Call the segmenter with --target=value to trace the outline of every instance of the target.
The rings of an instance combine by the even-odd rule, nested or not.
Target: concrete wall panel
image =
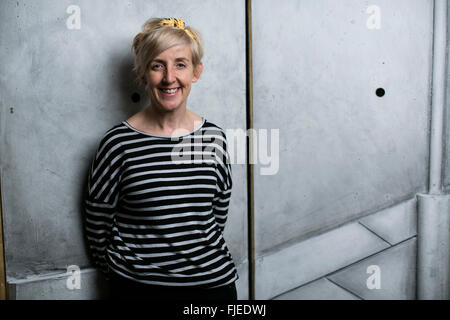
[[[358,261],[368,256],[388,248],[389,244],[358,223],[352,223],[341,227],[290,246],[277,248],[273,251],[257,258],[255,266],[256,288],[256,299],[269,299],[305,284]]]
[[[72,276],[66,272],[61,273],[43,274],[37,276],[33,276],[27,279],[18,279],[10,278],[8,285],[8,300],[95,300],[108,298],[108,285],[103,276],[94,269],[91,268],[80,271],[80,279],[79,283],[68,277]]]
[[[416,276],[416,252],[417,240],[413,238],[397,245],[334,274],[326,277],[341,287],[366,300],[410,300],[416,298],[416,284],[415,280]],[[375,277],[379,277],[378,281]]]
[[[290,241],[300,240],[400,202],[427,188],[428,138],[430,77],[431,65],[433,1],[414,0],[380,1],[375,2],[380,14],[375,18],[371,1],[347,0],[337,2],[332,0],[277,1],[263,0],[253,2],[254,119],[256,128],[279,128],[279,172],[275,175],[261,175],[259,171],[264,165],[260,164],[255,167],[255,240],[257,256],[277,246]],[[385,95],[379,98],[375,93],[377,88],[385,88]],[[372,28],[377,17],[380,19],[379,29]]]
[[[325,278],[320,279],[312,282],[305,285],[301,287],[288,292],[277,297],[273,300],[360,300],[358,297],[336,285],[330,281]]]
[[[418,197],[418,243],[417,276],[418,299],[429,300],[450,300],[450,249],[450,195],[436,195],[420,194]]]
[[[132,69],[133,55],[131,49],[132,40],[147,19],[153,17],[180,17],[201,32],[205,43],[204,72],[200,81],[193,86],[188,108],[225,128],[245,128],[245,4],[244,0],[222,1],[174,1],[114,0],[94,1],[80,0],[75,3],[80,10],[80,29],[68,29],[67,22],[74,13],[67,11],[74,1],[52,1],[8,0],[0,2],[0,134],[1,165],[7,274],[9,279],[18,279],[53,270],[65,270],[67,265],[89,266],[82,229],[81,201],[86,181],[87,171],[100,138],[106,130],[126,119],[149,103],[146,94],[136,81]],[[225,235],[237,265],[247,264],[246,207],[246,177],[245,166],[234,165],[233,169],[234,189]],[[140,101],[132,102],[132,94],[140,94]],[[247,272],[245,268],[240,267],[241,272]]]
[[[417,235],[417,200],[415,198],[363,218],[358,221],[383,239],[392,245],[396,244],[413,236]]]
[[[446,99],[445,116],[446,114],[445,123],[445,130],[444,143],[445,141],[444,150],[445,154],[444,161],[443,166],[444,164],[444,172],[443,181],[446,192],[450,192],[450,85],[449,87],[450,81],[450,66],[448,62],[448,54],[450,46],[450,34],[448,31],[448,24],[447,26],[447,68]],[[450,6],[447,6],[447,25],[449,20],[450,14]]]

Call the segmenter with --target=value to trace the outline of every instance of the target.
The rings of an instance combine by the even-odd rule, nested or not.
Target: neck
[[[144,123],[146,123],[145,127],[149,130],[158,132],[164,135],[174,135],[172,136],[182,135],[193,130],[200,125],[198,120],[194,113],[184,107],[173,111],[174,112],[163,112],[154,107],[151,105],[144,110]]]
[[[187,122],[189,113],[186,107],[178,109],[172,112],[164,112],[150,105],[147,107],[146,112],[147,119],[150,120],[153,125],[157,128],[164,131],[168,131],[175,130],[182,127]]]

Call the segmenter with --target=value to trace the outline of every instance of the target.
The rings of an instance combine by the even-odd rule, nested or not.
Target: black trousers
[[[186,287],[164,286],[158,286],[139,283],[135,281],[127,279],[112,272],[109,274],[110,294],[111,292],[110,298],[114,300],[138,300],[169,301],[233,301],[237,300],[237,293],[235,283],[219,287],[208,289],[202,288]]]

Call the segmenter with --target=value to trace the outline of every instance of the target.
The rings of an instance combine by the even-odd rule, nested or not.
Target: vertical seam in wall
[[[3,158],[4,150],[6,135],[5,136],[6,126],[6,103],[0,103],[0,300],[6,300],[6,265],[4,243],[3,221],[2,217],[3,213],[2,200],[2,180]]]
[[[428,193],[433,194],[442,194],[443,186],[443,159],[444,139],[443,141],[445,119],[444,118],[446,86],[446,76],[445,72],[447,64],[447,33],[447,9],[446,0],[435,0],[433,3],[433,13],[432,26],[433,30],[432,43],[431,86],[431,126],[429,132],[429,142],[430,146],[429,151],[429,188]],[[445,12],[441,14],[443,8]],[[438,6],[441,10],[437,10]],[[445,47],[442,46],[444,43]]]
[[[444,192],[444,169],[446,158],[446,113],[447,101],[446,103],[448,57],[448,7],[447,0],[434,0],[432,3],[432,31],[431,50],[430,103],[428,137],[429,148],[428,153],[428,195],[442,195]],[[418,241],[417,246],[416,271],[416,296],[418,299],[422,291],[420,278],[422,266],[420,259],[421,252],[420,241]],[[422,235],[419,215],[420,213],[418,209],[417,219],[417,238],[421,239]],[[420,199],[417,201],[417,208],[419,208]],[[442,77],[439,77],[439,72],[443,72]],[[438,46],[444,43],[444,48]]]
[[[3,221],[2,216],[3,212],[2,205],[2,188],[1,181],[2,183],[1,176],[1,167],[0,170],[0,300],[6,300],[6,270],[4,250],[3,231]]]
[[[246,127],[248,133],[247,140],[247,182],[248,210],[248,240],[249,282],[249,299],[254,301],[255,295],[255,265],[254,242],[254,174],[253,161],[249,161],[253,158],[253,129],[253,103],[252,58],[252,11],[251,0],[245,0],[246,10],[246,16],[245,20],[246,30]]]
[[[441,189],[443,193],[446,193],[445,176],[446,178],[446,167],[448,156],[447,152],[448,130],[449,129],[447,120],[448,114],[448,102],[447,104],[448,97],[447,92],[447,88],[449,84],[448,82],[449,54],[449,44],[448,39],[449,29],[449,25],[448,21],[449,17],[449,9],[447,4],[446,12],[447,20],[445,31],[446,36],[445,36],[447,40],[445,46],[445,75],[444,82],[445,80],[444,91],[444,97],[443,120],[443,135],[442,139],[443,143],[442,156],[442,182]]]
[[[432,125],[432,118],[433,86],[433,69],[434,63],[433,59],[434,55],[434,14],[435,0],[433,0],[431,8],[432,32],[430,43],[431,54],[430,57],[430,66],[428,82],[429,86],[428,97],[428,106],[427,115],[428,119],[427,124],[427,136],[428,150],[426,166],[426,188],[425,193],[428,194],[430,193],[430,187],[431,179],[430,175],[431,163],[431,139],[432,135],[431,131]]]

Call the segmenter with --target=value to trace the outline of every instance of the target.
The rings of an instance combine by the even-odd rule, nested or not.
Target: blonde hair
[[[147,75],[150,63],[154,58],[162,52],[171,47],[182,44],[190,46],[192,54],[192,60],[194,67],[201,63],[203,55],[203,48],[201,38],[199,32],[188,26],[183,29],[173,26],[164,25],[160,24],[166,19],[158,18],[151,18],[143,26],[141,32],[135,36],[132,47],[136,56],[133,70],[135,71],[141,84],[147,86],[146,74]]]

